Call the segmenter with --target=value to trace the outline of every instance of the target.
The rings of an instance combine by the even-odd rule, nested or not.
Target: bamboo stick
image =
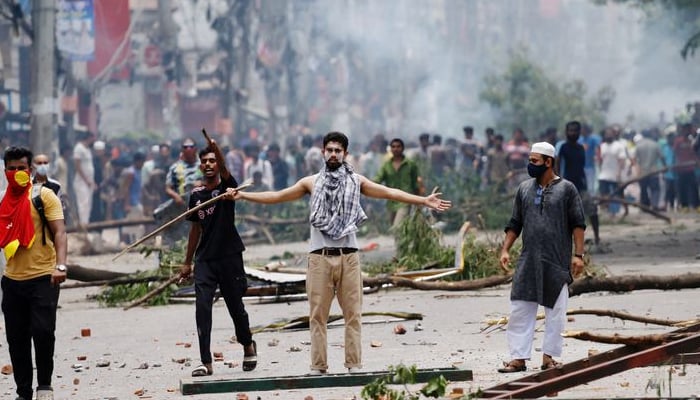
[[[153,237],[175,223],[195,212],[210,205],[215,202],[220,200],[227,195],[227,191],[190,209],[164,224],[150,233],[128,246],[112,258],[112,262],[124,254],[138,245]],[[238,186],[235,190],[243,190],[252,185],[252,181],[247,181]]]

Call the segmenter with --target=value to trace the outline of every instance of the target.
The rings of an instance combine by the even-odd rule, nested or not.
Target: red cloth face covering
[[[0,247],[3,248],[6,260],[12,258],[20,246],[28,248],[32,246],[35,236],[34,226],[31,216],[31,205],[28,193],[32,186],[30,183],[30,177],[28,171],[18,170],[6,170],[5,173],[8,183],[8,188],[4,197],[0,203]]]

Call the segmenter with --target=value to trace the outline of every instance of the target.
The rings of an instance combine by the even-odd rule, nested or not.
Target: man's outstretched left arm
[[[374,182],[363,176],[360,176],[361,184],[361,193],[369,197],[391,200],[421,206],[425,206],[440,211],[445,211],[451,207],[451,201],[442,199],[441,198],[442,193],[435,193],[428,196],[420,196],[408,193],[399,189],[388,187]]]

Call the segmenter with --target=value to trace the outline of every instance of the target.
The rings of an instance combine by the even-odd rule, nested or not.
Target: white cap
[[[159,145],[153,145],[150,150],[151,152],[151,153],[155,154],[159,153],[160,147]]]
[[[105,143],[102,141],[95,141],[93,145],[93,149],[96,150],[104,150],[105,148]]]
[[[531,148],[531,153],[535,153],[540,154],[554,158],[555,156],[555,148],[550,143],[546,142],[537,142],[539,143],[534,143]]]

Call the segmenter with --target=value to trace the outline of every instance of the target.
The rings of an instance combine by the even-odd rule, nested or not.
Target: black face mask
[[[538,178],[540,177],[545,173],[548,168],[545,164],[537,165],[530,163],[528,163],[527,167],[528,175],[534,178]]]

